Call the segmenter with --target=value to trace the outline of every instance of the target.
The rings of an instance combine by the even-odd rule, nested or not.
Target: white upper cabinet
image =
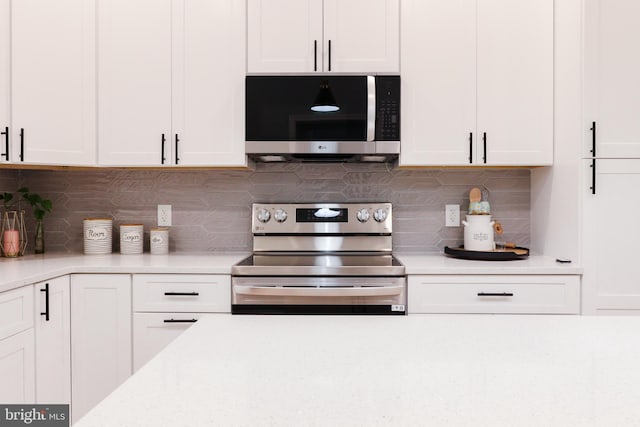
[[[373,73],[399,73],[400,1],[394,0],[248,0],[248,39],[247,44],[249,73],[301,73],[314,72]]]
[[[402,7],[402,121],[401,164],[406,165],[466,165],[471,164],[476,123],[476,0],[403,0]]]
[[[239,54],[245,47],[245,3],[232,0],[217,1],[197,0],[111,0],[102,2],[99,12],[99,161],[100,165],[131,166],[245,166],[244,141],[244,82],[245,56]]]
[[[11,125],[1,125],[10,127],[11,148],[9,161],[16,163],[63,165],[92,165],[96,163],[95,82],[95,1],[87,0],[21,0],[11,2],[10,14],[11,42]],[[6,61],[6,55],[0,46],[0,65]],[[2,79],[0,93],[6,92],[6,82]],[[0,43],[6,35],[7,30],[3,24]],[[3,96],[0,114],[7,107]]]
[[[477,151],[475,160],[477,164],[505,165],[550,165],[553,161],[553,41],[554,0],[478,0],[477,89],[477,142],[483,144]],[[486,150],[483,145],[486,133]]]
[[[246,60],[243,54],[246,43],[246,6],[244,1],[230,0],[187,0],[174,10],[173,115],[172,164],[180,166],[246,166],[244,127],[245,77]]]
[[[405,0],[402,4],[402,138],[401,165],[442,165],[449,166],[482,165],[548,165],[553,163],[553,0],[528,1],[524,0]]]
[[[302,72],[323,71],[322,58],[323,37],[322,16],[323,0],[248,0],[247,20],[248,32],[248,62],[247,67],[249,73],[272,72]]]
[[[585,64],[585,105],[584,116],[586,122],[584,126],[585,141],[583,154],[586,158],[594,155],[591,151],[593,146],[592,123],[596,121],[596,156],[614,158],[640,158],[640,54],[637,47],[637,42],[640,38],[640,27],[638,23],[640,16],[640,3],[636,0],[585,0],[584,60]]]
[[[0,0],[0,163],[5,163],[9,161],[10,113],[11,106],[10,101],[10,0]]]
[[[172,15],[171,0],[101,0],[99,4],[98,23],[98,76],[99,164],[107,165],[147,166],[169,164],[171,144],[171,85],[172,81],[171,22]]]

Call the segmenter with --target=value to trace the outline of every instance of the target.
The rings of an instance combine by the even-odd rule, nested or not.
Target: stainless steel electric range
[[[392,205],[388,203],[319,203],[315,204],[253,204],[252,212],[253,254],[232,267],[232,314],[391,314],[402,315],[406,313],[407,291],[405,268],[392,254]]]

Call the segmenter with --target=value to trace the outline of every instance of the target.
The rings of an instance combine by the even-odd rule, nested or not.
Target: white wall
[[[531,170],[531,247],[532,251],[554,257],[563,257],[571,259],[575,263],[579,263],[581,256],[581,209],[582,181],[580,153],[583,135],[582,122],[582,17],[583,13],[582,0],[555,0],[555,55],[554,121],[554,166]]]

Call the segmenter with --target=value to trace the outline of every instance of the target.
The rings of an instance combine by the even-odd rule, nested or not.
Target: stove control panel
[[[327,234],[392,234],[392,203],[380,203],[328,203],[306,204],[253,204],[252,209],[252,233],[257,234],[287,234],[291,235],[302,234],[322,235]]]

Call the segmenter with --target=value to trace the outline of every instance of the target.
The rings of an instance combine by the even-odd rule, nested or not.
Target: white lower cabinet
[[[182,275],[140,274],[133,277],[133,354],[134,372],[141,367],[185,330],[196,322],[199,318],[208,313],[230,313],[231,304],[230,283],[230,275]]]
[[[131,324],[131,276],[127,274],[72,274],[71,279],[72,397],[73,402],[72,413],[72,422],[78,420],[130,376],[132,371]]]
[[[36,367],[36,397],[35,402],[41,404],[71,404],[71,359],[70,290],[70,281],[69,276],[63,276],[50,280],[35,284],[35,311]]]
[[[136,371],[145,364],[188,328],[194,324],[198,319],[208,313],[185,313],[175,312],[173,313],[134,313],[133,318],[133,340],[134,344],[133,363],[133,370]]]
[[[35,402],[35,370],[34,351],[35,347],[33,323],[34,310],[33,303],[33,286],[26,286],[17,289],[0,293],[0,403],[5,404],[27,404]]]
[[[408,278],[408,310],[409,314],[424,313],[486,313],[519,314],[580,314],[580,280],[578,275],[506,275],[467,276],[447,275],[415,275]]]

